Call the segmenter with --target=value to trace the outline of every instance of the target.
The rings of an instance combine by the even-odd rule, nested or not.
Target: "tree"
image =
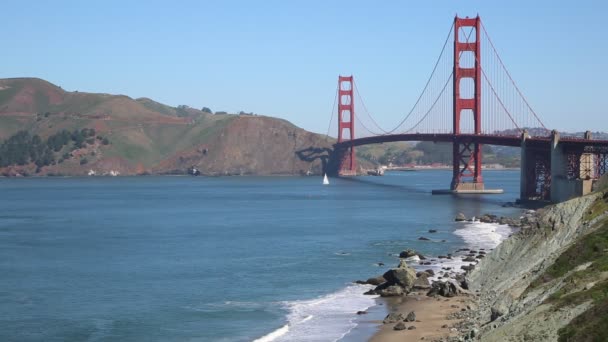
[[[211,109],[207,107],[204,107],[200,110],[205,113],[213,114],[212,110]]]

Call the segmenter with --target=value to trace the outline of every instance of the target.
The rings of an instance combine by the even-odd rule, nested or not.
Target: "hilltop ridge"
[[[38,167],[31,161],[22,165],[10,165],[0,170],[4,175],[66,175],[105,174],[109,173],[126,175],[145,174],[185,173],[188,168],[195,167],[207,175],[249,174],[254,175],[321,173],[322,160],[326,160],[332,140],[324,136],[306,131],[284,120],[258,115],[215,114],[183,105],[174,107],[160,103],[148,98],[133,99],[128,96],[74,91],[69,92],[47,81],[37,78],[10,78],[0,80],[0,144],[19,132],[26,132],[31,136],[38,136],[43,143],[50,137],[66,131],[71,133],[93,129],[95,135],[81,143],[68,142],[58,150],[53,150],[54,159],[51,164]],[[105,138],[109,144],[102,144]]]

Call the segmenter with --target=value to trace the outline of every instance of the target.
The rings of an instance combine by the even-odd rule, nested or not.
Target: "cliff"
[[[541,210],[524,225],[521,230],[505,241],[485,257],[467,277],[470,289],[478,294],[476,300],[478,308],[469,318],[468,327],[475,330],[474,337],[482,341],[602,341],[608,340],[608,192],[598,192],[549,207]]]

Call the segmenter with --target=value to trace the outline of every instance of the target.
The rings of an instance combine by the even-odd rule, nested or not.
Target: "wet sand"
[[[392,328],[398,323],[383,324],[381,320],[377,322],[380,326],[379,331],[369,340],[374,342],[413,341],[417,341],[421,340],[430,341],[451,336],[456,336],[458,332],[451,332],[450,329],[460,320],[454,319],[447,319],[449,314],[459,311],[469,303],[469,299],[465,296],[461,296],[449,298],[441,297],[433,298],[422,294],[410,295],[404,297],[386,298],[386,305],[389,312],[393,312],[402,313],[405,317],[409,312],[414,311],[416,315],[416,322],[405,322],[406,327],[415,326],[415,330],[405,330],[397,331]],[[457,308],[451,305],[459,306]],[[447,325],[447,327],[441,327]]]

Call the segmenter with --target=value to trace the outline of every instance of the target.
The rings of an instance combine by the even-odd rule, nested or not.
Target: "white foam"
[[[356,312],[365,310],[374,305],[376,296],[363,295],[362,293],[374,287],[367,285],[350,285],[334,293],[310,300],[304,300],[285,302],[284,304],[289,310],[287,317],[288,323],[284,326],[259,339],[255,342],[304,341],[336,341],[341,339],[356,326]]]
[[[454,234],[460,236],[469,248],[477,250],[484,249],[488,252],[497,246],[510,235],[514,231],[507,225],[502,225],[495,223],[484,223],[477,221],[472,222],[464,222],[462,228],[456,230]],[[419,271],[431,269],[436,273],[430,280],[438,280],[440,275],[452,275],[465,272],[461,268],[461,266],[475,264],[479,261],[471,262],[463,262],[463,255],[452,255],[452,259],[445,258],[432,261],[432,265],[421,265],[418,263],[412,263],[416,270]]]
[[[273,341],[289,332],[289,326],[290,325],[286,324],[285,325],[278,329],[260,338],[254,340],[253,342],[269,342]]]
[[[479,248],[492,249],[496,247],[514,231],[507,225],[502,225],[494,223],[483,223],[478,221],[476,222],[469,222],[465,223],[463,228],[457,229],[454,233],[462,238],[469,247],[479,249]]]

